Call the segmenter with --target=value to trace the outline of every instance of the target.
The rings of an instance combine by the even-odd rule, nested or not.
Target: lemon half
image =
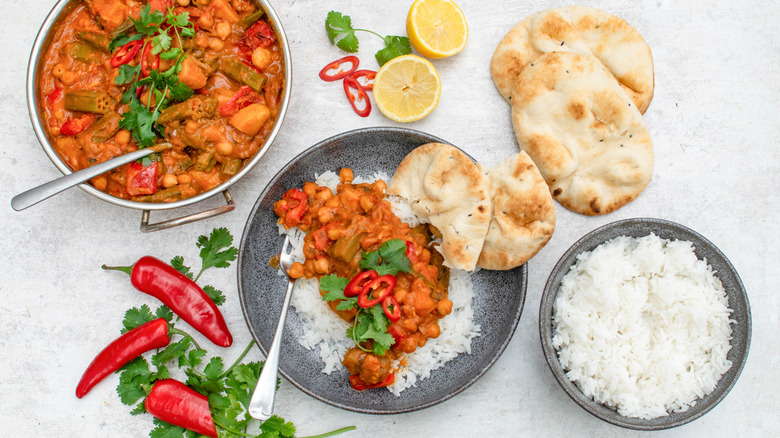
[[[441,83],[438,73],[430,61],[415,55],[404,55],[390,60],[380,68],[374,80],[373,94],[376,105],[383,114],[393,120],[400,122],[409,122],[421,119],[429,114],[437,106],[441,92]]]
[[[428,58],[435,59],[451,56],[461,51],[465,47],[468,37],[468,26],[462,10],[453,2],[449,0],[416,0],[410,8],[407,19],[407,34],[411,44],[419,53]]]

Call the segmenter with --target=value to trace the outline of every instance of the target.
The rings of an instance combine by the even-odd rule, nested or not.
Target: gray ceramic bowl
[[[462,354],[396,397],[384,388],[360,392],[352,390],[348,382],[348,373],[343,369],[327,375],[320,372],[323,367],[318,350],[307,351],[296,340],[302,335],[302,322],[292,308],[288,315],[280,360],[280,373],[298,388],[321,401],[352,411],[376,414],[390,414],[408,412],[431,406],[453,397],[478,380],[495,362],[507,346],[516,328],[523,308],[527,278],[527,267],[523,266],[509,271],[494,271],[482,270],[472,276],[474,287],[473,311],[475,323],[481,325],[481,335],[471,341],[471,354]],[[278,233],[272,206],[290,188],[301,187],[304,182],[313,180],[315,174],[347,167],[352,168],[356,176],[369,176],[378,170],[392,175],[403,158],[413,149],[428,142],[445,142],[438,138],[418,131],[396,128],[367,128],[344,133],[318,143],[295,158],[280,171],[264,190],[250,214],[242,237],[238,259],[238,287],[242,307],[250,332],[265,353],[270,346],[280,312],[287,280],[269,266],[269,259],[280,251],[284,239]]]
[[[635,218],[610,223],[594,230],[579,240],[563,255],[550,274],[542,296],[539,321],[542,347],[547,362],[555,378],[566,393],[578,404],[590,413],[603,420],[622,427],[640,430],[660,430],[682,425],[699,418],[720,402],[735,384],[747,359],[751,336],[751,314],[747,295],[738,273],[723,253],[713,244],[695,231],[670,221],[651,218]],[[557,352],[552,343],[552,323],[553,305],[562,279],[576,261],[576,256],[582,252],[591,251],[599,245],[618,236],[642,237],[652,233],[664,239],[691,241],[698,258],[707,260],[722,283],[728,297],[733,319],[731,349],[726,357],[734,364],[721,378],[714,391],[697,401],[695,406],[686,411],[648,420],[622,416],[612,409],[585,396],[577,386],[569,380],[559,362]]]

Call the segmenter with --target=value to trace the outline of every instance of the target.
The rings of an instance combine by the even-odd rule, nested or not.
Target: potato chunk
[[[270,116],[270,111],[266,105],[255,103],[257,104],[252,104],[238,111],[235,115],[230,118],[229,123],[240,131],[248,135],[253,136],[257,134],[269,118]]]

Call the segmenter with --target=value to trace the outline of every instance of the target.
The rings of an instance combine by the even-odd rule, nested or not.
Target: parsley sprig
[[[150,358],[140,356],[120,369],[117,392],[122,403],[132,407],[131,416],[146,413],[143,401],[157,380],[171,378],[173,372],[184,373],[186,385],[198,392],[207,396],[213,420],[218,427],[220,438],[256,437],[261,438],[294,438],[296,430],[294,424],[276,415],[263,422],[256,421],[248,415],[247,408],[264,363],[258,361],[242,363],[254,344],[253,339],[231,365],[226,368],[222,358],[218,356],[207,358],[208,352],[199,346],[191,336],[175,327],[175,316],[169,308],[163,305],[153,311],[147,304],[129,309],[125,314],[121,333],[125,333],[145,323],[161,317],[168,321],[169,334],[182,336],[164,348],[156,351]],[[211,267],[227,268],[236,257],[237,249],[232,246],[233,236],[224,228],[213,229],[209,237],[203,236],[198,237],[198,245],[201,249],[202,268],[199,274]],[[154,418],[154,427],[150,433],[150,438],[197,438],[199,434]],[[182,256],[176,256],[173,262],[174,267],[188,277],[193,278],[190,268],[184,265]],[[351,426],[309,438],[325,437],[356,429]],[[252,428],[259,430],[254,434],[247,432]],[[224,304],[224,296],[221,297],[217,304]]]
[[[359,47],[359,42],[355,34],[356,31],[366,32],[377,36],[384,41],[385,47],[375,53],[375,57],[380,66],[395,57],[411,53],[411,46],[408,38],[404,36],[383,36],[371,30],[353,28],[351,22],[351,17],[335,11],[330,11],[327,16],[325,26],[330,42],[345,51],[353,53],[358,51]]]
[[[121,127],[129,130],[140,148],[152,146],[158,137],[164,134],[162,127],[156,124],[161,111],[172,101],[183,101],[192,96],[193,92],[187,85],[179,82],[178,74],[181,70],[181,65],[185,57],[182,38],[195,36],[194,25],[190,21],[188,12],[174,14],[172,7],[165,12],[158,10],[152,11],[150,5],[146,5],[140,12],[139,19],[132,19],[136,33],[129,35],[121,35],[114,39],[109,46],[112,50],[132,41],[143,40],[144,47],[149,43],[151,54],[159,56],[161,60],[173,61],[172,66],[163,72],[158,69],[150,69],[148,77],[142,74],[141,64],[135,65],[126,64],[121,66],[115,80],[116,85],[129,85],[122,98],[122,102],[129,105],[129,111],[125,112],[120,123]],[[141,87],[149,93],[146,104],[142,103],[138,96]],[[175,36],[177,45],[173,45]]]
[[[335,309],[346,311],[353,309],[357,310],[353,324],[346,330],[346,335],[353,340],[360,349],[381,356],[385,354],[395,341],[394,337],[387,332],[388,320],[380,303],[367,309],[358,306],[358,297],[345,297],[344,291],[350,279],[331,274],[320,278],[319,288],[325,293],[322,298],[325,301],[339,301]],[[380,276],[385,274],[395,275],[399,272],[409,272],[412,264],[406,254],[406,243],[400,239],[392,239],[383,243],[377,251],[364,252],[359,265],[365,270],[375,270]],[[363,346],[373,340],[373,345],[371,350]]]

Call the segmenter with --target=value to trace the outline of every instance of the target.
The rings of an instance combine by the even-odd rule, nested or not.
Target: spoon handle
[[[253,393],[247,410],[251,417],[259,420],[264,421],[272,416],[275,398],[279,361],[279,356],[286,317],[290,302],[294,285],[294,281],[290,278],[287,288],[279,319],[272,343],[270,347],[255,389]]]
[[[69,188],[108,171],[121,165],[135,161],[146,156],[172,147],[171,143],[162,143],[154,147],[146,148],[131,152],[56,179],[26,191],[13,197],[11,201],[12,208],[17,211],[21,211]]]

